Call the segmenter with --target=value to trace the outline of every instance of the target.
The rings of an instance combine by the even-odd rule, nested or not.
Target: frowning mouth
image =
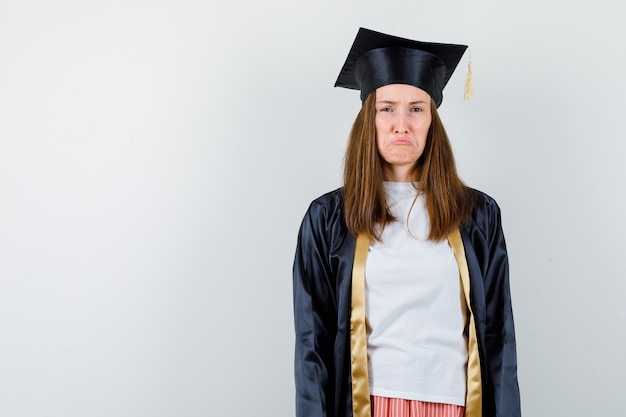
[[[391,140],[391,145],[411,145],[411,143],[409,140],[405,139],[396,139],[392,141]]]

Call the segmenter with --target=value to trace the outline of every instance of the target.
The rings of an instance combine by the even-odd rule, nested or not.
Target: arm
[[[485,346],[488,363],[487,368],[493,388],[493,399],[496,417],[516,417],[520,415],[520,401],[517,377],[517,367],[515,334],[509,282],[509,271],[508,258],[504,236],[501,225],[501,217],[499,208],[496,203],[492,201],[487,220],[487,229],[488,255],[484,271],[486,313],[485,328]]]
[[[299,234],[293,269],[293,290],[295,334],[295,372],[296,394],[296,417],[325,417],[333,414],[334,404],[333,383],[334,379],[333,356],[333,347],[336,331],[336,307],[333,280],[328,257],[329,244],[325,235],[324,224],[325,211],[323,206],[311,205],[302,222]]]

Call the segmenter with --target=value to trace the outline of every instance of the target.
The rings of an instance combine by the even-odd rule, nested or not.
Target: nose
[[[396,115],[394,126],[394,133],[400,133],[398,134],[407,133],[408,131],[408,119],[407,121],[408,116],[402,113],[400,113]]]

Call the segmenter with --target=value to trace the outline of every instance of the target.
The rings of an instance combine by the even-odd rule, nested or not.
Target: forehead
[[[389,84],[376,89],[376,101],[419,101],[430,101],[430,95],[420,88],[406,84]]]

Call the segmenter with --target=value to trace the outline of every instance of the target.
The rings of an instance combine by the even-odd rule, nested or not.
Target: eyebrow
[[[381,101],[376,101],[376,104],[395,104],[399,103],[397,101],[387,100],[379,100]],[[424,100],[417,100],[419,101],[415,101],[408,103],[409,105],[420,104],[425,104],[428,102]]]

